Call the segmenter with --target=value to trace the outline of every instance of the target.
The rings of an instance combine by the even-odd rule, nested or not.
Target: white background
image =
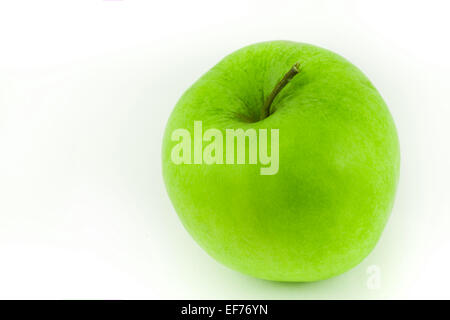
[[[86,1],[6,0],[0,2],[0,298],[235,298],[304,299],[323,298],[449,298],[450,271],[450,175],[449,128],[450,64],[450,5],[444,1],[233,1],[139,1],[129,0],[115,1],[93,0]],[[201,250],[182,227],[165,192],[161,175],[160,152],[163,129],[174,104],[187,87],[223,57],[238,48],[255,42],[284,39],[319,45],[341,54],[363,70],[385,98],[398,127],[402,157],[401,177],[395,206],[391,218],[377,247],[363,263],[346,273],[330,280],[306,284],[275,283],[251,278],[223,267]],[[367,285],[372,267],[380,271],[380,286]]]

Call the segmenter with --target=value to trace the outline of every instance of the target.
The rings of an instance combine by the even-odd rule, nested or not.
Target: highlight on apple
[[[242,129],[225,129],[225,145],[224,142],[224,135],[220,129],[210,128],[203,133],[202,121],[194,121],[193,130],[193,144],[191,132],[184,128],[179,128],[174,130],[171,135],[171,140],[178,143],[172,148],[171,155],[172,162],[177,165],[184,164],[210,165],[214,164],[239,165],[247,164],[256,165],[260,164],[260,175],[274,175],[278,172],[279,166],[279,129],[270,129],[270,136],[268,137],[268,129],[259,129],[258,131],[252,128],[246,130]],[[268,139],[270,138],[270,154],[268,148]],[[209,143],[203,148],[203,142]],[[193,149],[193,162],[192,159],[192,147]]]

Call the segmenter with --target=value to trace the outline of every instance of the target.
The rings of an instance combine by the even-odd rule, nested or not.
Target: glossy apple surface
[[[168,121],[163,141],[162,158],[163,176],[170,199],[185,228],[203,249],[218,261],[238,271],[263,279],[282,281],[313,281],[328,278],[344,272],[361,262],[371,251],[378,241],[392,209],[399,173],[399,144],[395,126],[387,107],[379,93],[363,73],[348,61],[333,52],[311,45],[285,41],[276,41],[250,45],[227,56],[190,87],[179,100]],[[178,128],[193,130],[194,121],[202,121],[203,129],[216,128],[222,131],[232,128],[279,129],[279,171],[273,175],[260,175],[260,165],[194,164],[173,164],[170,153],[177,142],[171,140],[171,133]],[[297,61],[300,65],[300,71],[275,98],[272,105],[272,114],[261,120],[261,108],[279,81]]]

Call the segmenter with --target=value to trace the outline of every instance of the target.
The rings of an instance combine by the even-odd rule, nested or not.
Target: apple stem
[[[278,94],[288,83],[294,76],[298,74],[300,69],[300,65],[297,61],[291,68],[277,84],[271,93],[266,100],[263,107],[261,114],[261,120],[266,118],[273,113],[271,111],[271,106],[273,101]]]

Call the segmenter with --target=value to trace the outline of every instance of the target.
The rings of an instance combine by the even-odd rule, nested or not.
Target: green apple
[[[216,260],[231,268],[255,277],[279,281],[314,281],[328,278],[344,272],[361,262],[372,250],[380,237],[392,209],[399,173],[399,144],[395,125],[384,101],[370,81],[359,69],[337,54],[312,45],[286,41],[274,41],[251,45],[230,54],[205,74],[186,91],[175,107],[167,124],[162,146],[162,162],[163,176],[169,196],[184,226],[201,247]],[[193,154],[201,154],[230,129],[247,131],[278,130],[277,144],[270,144],[269,152],[279,154],[277,168],[268,174],[261,173],[262,163],[250,163],[250,137],[246,136],[244,163],[226,161],[225,155],[234,150],[224,150],[220,153],[217,145],[215,161],[204,162],[191,159]],[[195,138],[180,149],[181,137],[173,134],[179,129],[183,129]],[[173,161],[177,149],[183,161]],[[215,130],[209,137],[201,135],[210,129]],[[201,123],[201,131],[194,132],[196,124]]]

